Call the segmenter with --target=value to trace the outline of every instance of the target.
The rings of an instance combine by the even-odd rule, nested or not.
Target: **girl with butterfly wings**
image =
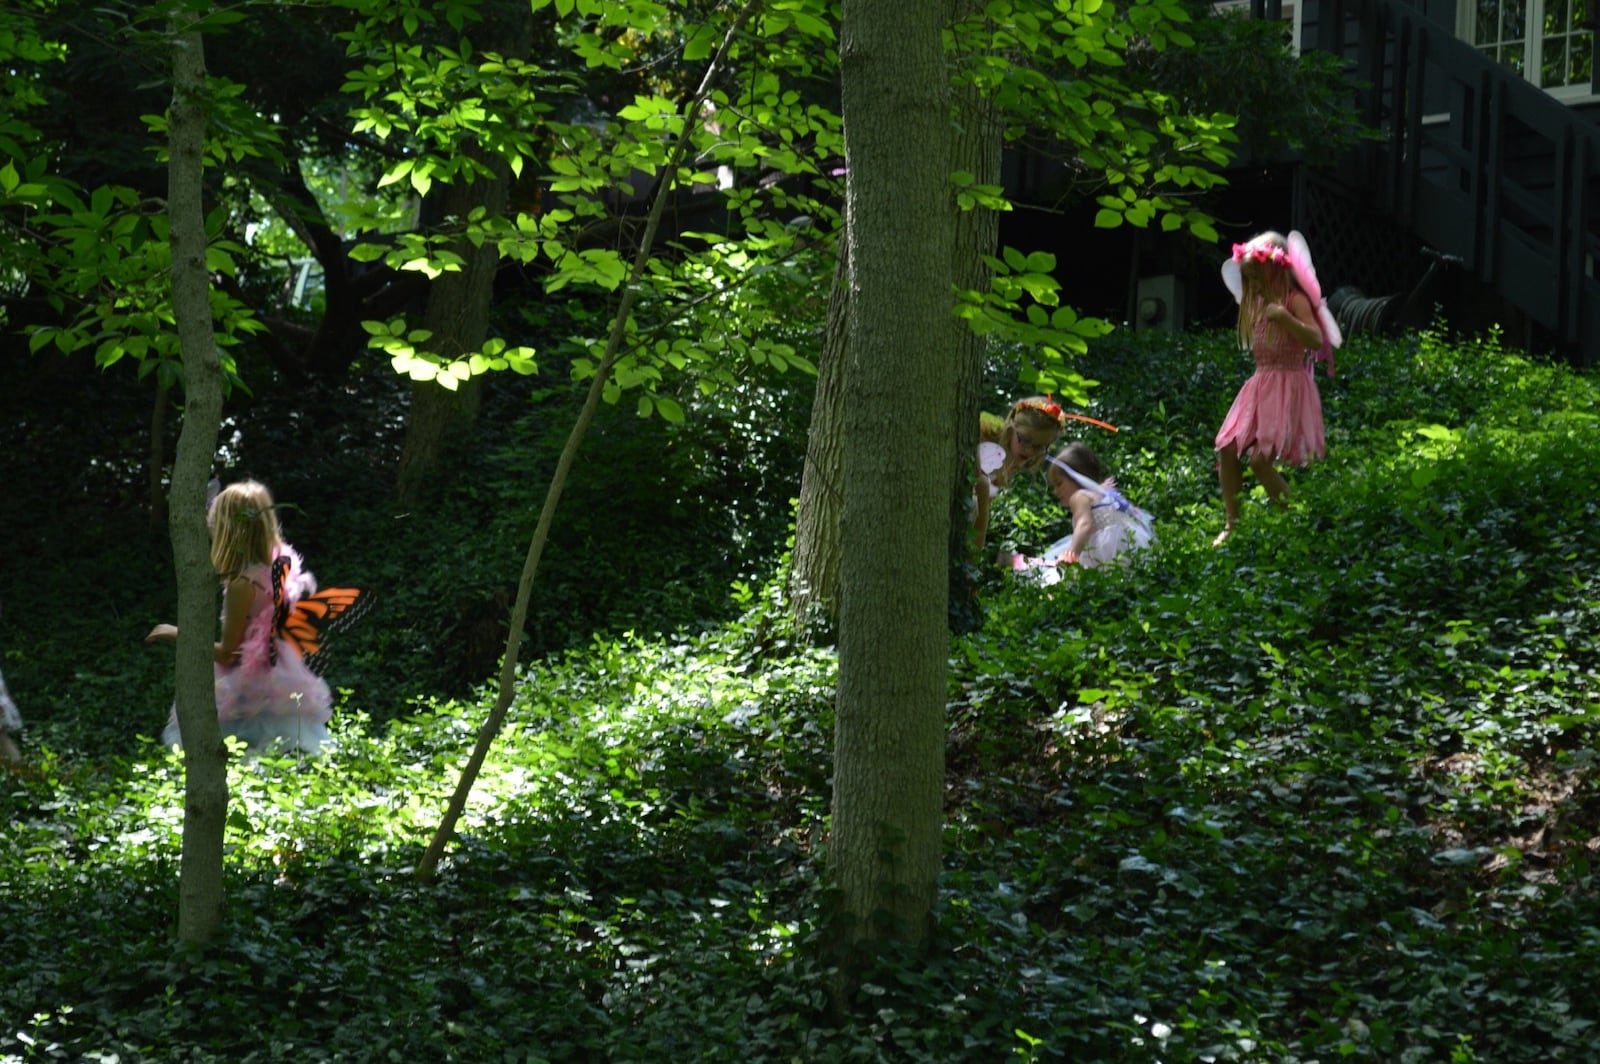
[[[1061,581],[1064,566],[1077,564],[1090,569],[1100,567],[1151,545],[1155,539],[1152,517],[1120,494],[1096,453],[1085,444],[1074,442],[1049,458],[1048,476],[1055,499],[1073,516],[1072,533],[1051,544],[1040,556],[1031,557],[1015,554],[1010,557],[1012,569],[1042,587]]]
[[[314,669],[314,659],[329,631],[354,618],[368,598],[359,588],[336,588],[317,593],[314,576],[304,568],[298,553],[284,541],[270,492],[260,483],[244,480],[219,491],[208,511],[212,563],[222,580],[224,596],[220,639],[214,645],[216,707],[223,735],[241,738],[255,751],[276,743],[314,753],[326,742],[332,702],[329,687]],[[159,623],[146,637],[147,642],[176,640],[177,626]],[[175,708],[161,738],[168,745],[181,744]]]

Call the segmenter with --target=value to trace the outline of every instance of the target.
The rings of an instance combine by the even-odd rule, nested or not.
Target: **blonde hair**
[[[1257,323],[1263,318],[1268,302],[1278,302],[1286,306],[1291,296],[1300,289],[1288,262],[1275,263],[1255,261],[1247,257],[1240,264],[1241,294],[1237,327],[1237,337],[1241,349],[1248,349],[1252,346]],[[1287,250],[1287,240],[1283,235],[1274,231],[1266,231],[1251,239],[1245,247],[1265,246]]]
[[[209,509],[207,518],[211,539],[210,559],[215,570],[225,580],[234,578],[252,565],[270,563],[282,542],[281,530],[270,491],[258,482],[247,480],[230,484],[219,493]]]
[[[1064,418],[1060,407],[1050,396],[1033,396],[1019,400],[1014,404],[1003,421],[995,415],[983,414],[980,420],[980,441],[1000,444],[1009,451],[1012,438],[1018,428],[1045,434],[1049,437],[1042,451],[1018,471],[1031,471],[1043,462],[1048,451],[1063,430]]]

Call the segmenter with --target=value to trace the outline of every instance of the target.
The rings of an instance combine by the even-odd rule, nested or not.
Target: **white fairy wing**
[[[983,442],[978,445],[977,453],[979,470],[986,476],[994,474],[1002,467],[1005,459],[1005,449],[1000,444],[991,442]]]
[[[1221,275],[1226,286],[1237,303],[1242,302],[1242,277],[1239,263],[1230,258],[1221,265]]]
[[[1330,309],[1325,300],[1317,305],[1317,316],[1322,330],[1326,347],[1335,348],[1342,345],[1342,334]]]

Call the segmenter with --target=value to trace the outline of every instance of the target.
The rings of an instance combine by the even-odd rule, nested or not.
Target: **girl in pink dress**
[[[301,650],[276,630],[275,615],[315,591],[315,578],[305,570],[297,553],[283,541],[272,497],[262,484],[244,480],[221,490],[208,512],[212,564],[221,578],[223,589],[221,638],[214,643],[215,696],[222,735],[242,738],[254,752],[275,744],[314,753],[326,742],[332,694],[326,682],[306,665]],[[176,641],[178,628],[170,624],[157,624],[147,636],[145,642]],[[175,707],[161,738],[169,746],[182,744]]]
[[[1286,506],[1289,485],[1273,464],[1280,459],[1298,466],[1325,454],[1322,406],[1312,371],[1314,360],[1325,360],[1329,377],[1333,372],[1332,350],[1343,341],[1320,290],[1305,241],[1297,231],[1286,237],[1269,230],[1234,248],[1232,258],[1222,266],[1223,279],[1239,304],[1238,333],[1240,347],[1252,350],[1256,370],[1240,389],[1214,441],[1226,522],[1213,545],[1221,545],[1231,536],[1239,520],[1244,458],[1274,505]]]

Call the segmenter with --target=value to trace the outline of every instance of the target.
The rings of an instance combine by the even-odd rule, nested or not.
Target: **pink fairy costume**
[[[215,664],[215,689],[218,717],[223,735],[242,738],[254,752],[279,742],[286,748],[316,753],[328,737],[326,724],[331,717],[331,692],[325,681],[309,669],[299,651],[285,639],[273,636],[274,602],[270,563],[252,567],[243,573],[258,589],[249,611],[236,665]],[[280,592],[288,606],[315,591],[315,580],[292,547],[283,544],[277,554],[291,563]],[[175,708],[161,738],[168,746],[181,743]]]
[[[1312,371],[1314,361],[1326,361],[1328,376],[1333,376],[1333,351],[1343,339],[1321,293],[1305,240],[1297,230],[1288,235],[1286,248],[1259,239],[1234,247],[1233,257],[1222,265],[1223,280],[1238,303],[1245,297],[1240,262],[1247,258],[1286,265],[1315,310],[1322,336],[1321,349],[1314,352],[1262,315],[1256,318],[1251,345],[1256,370],[1240,389],[1215,438],[1215,448],[1220,451],[1231,444],[1242,457],[1256,452],[1300,466],[1326,453],[1321,399]]]

